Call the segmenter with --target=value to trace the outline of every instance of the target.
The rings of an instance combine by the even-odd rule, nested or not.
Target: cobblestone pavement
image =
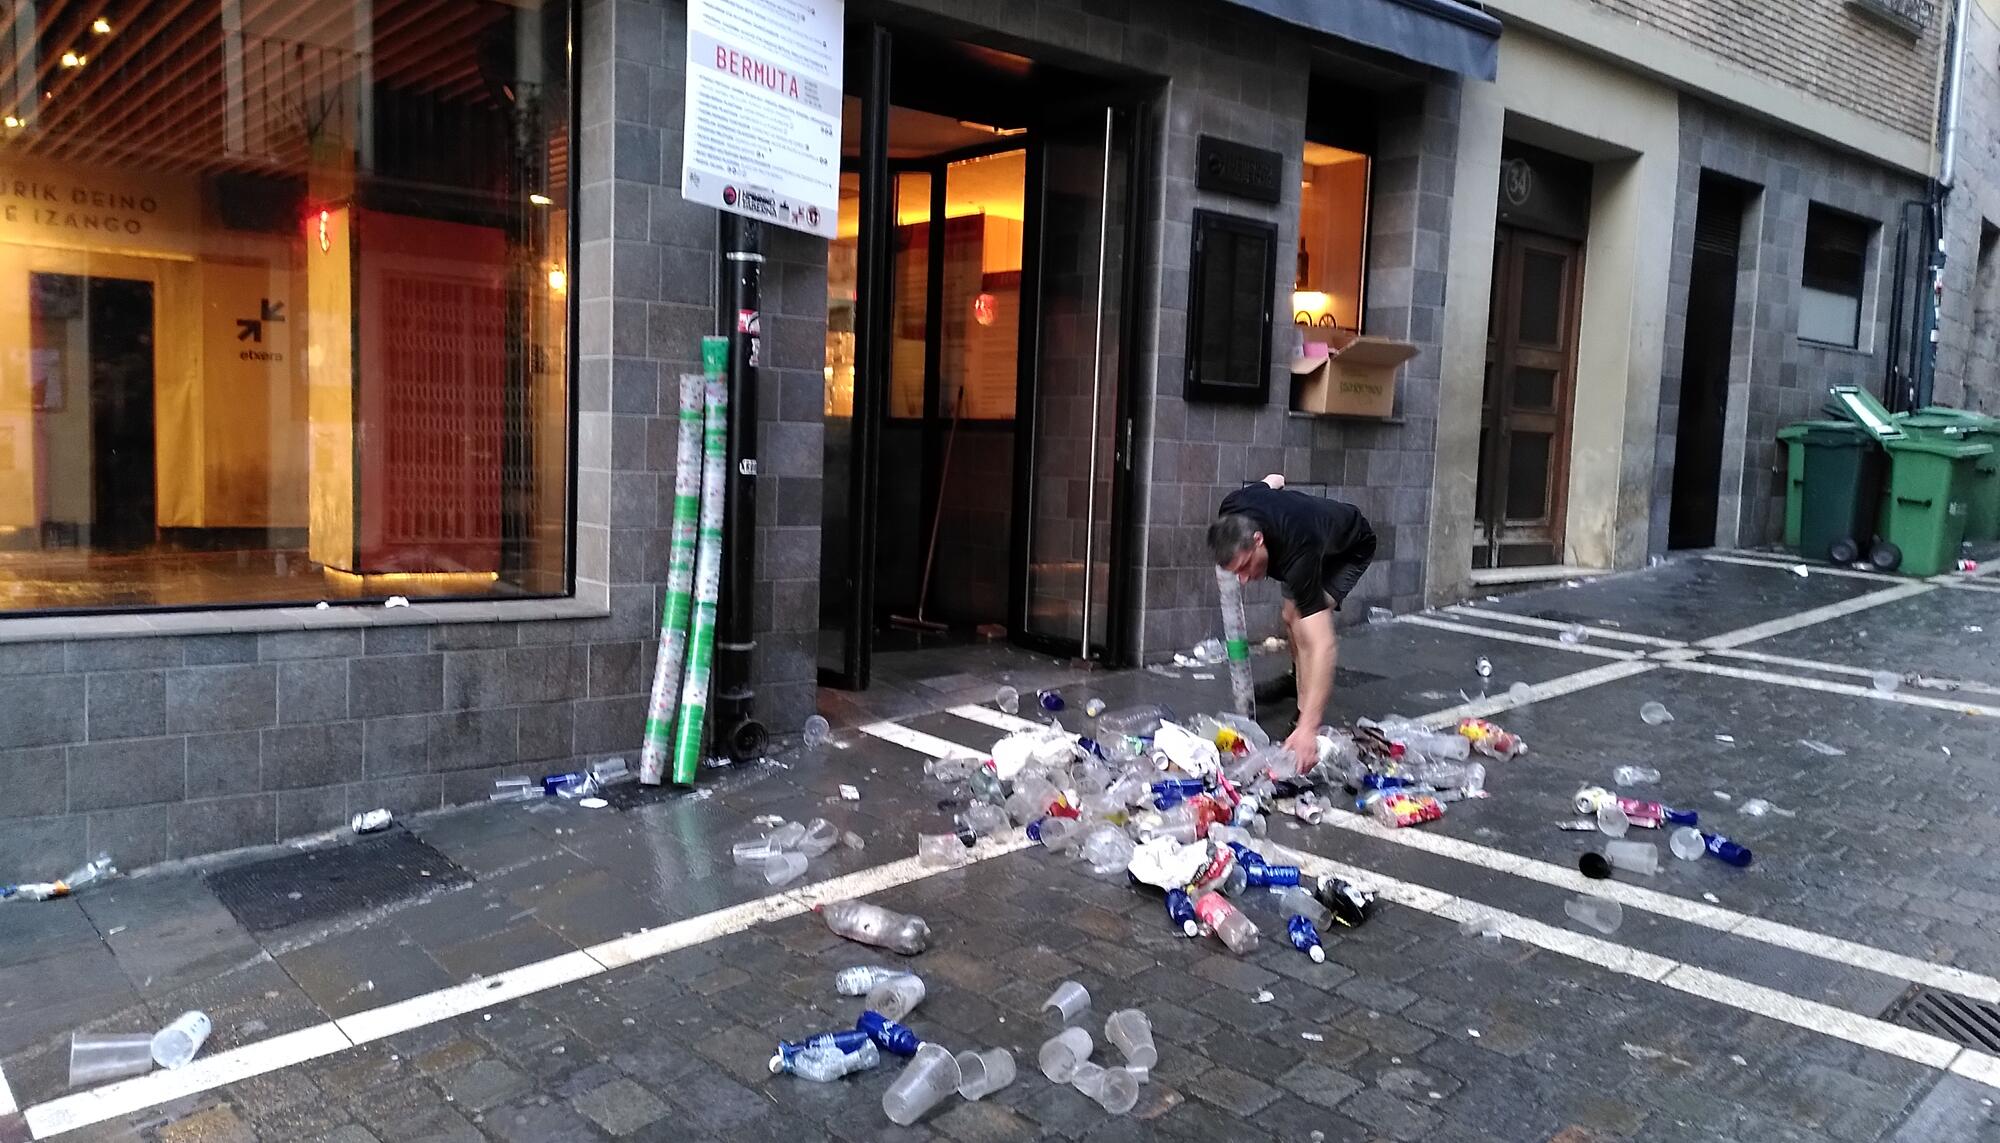
[[[1865,1141],[2000,1140],[2000,1066],[1879,1020],[1916,982],[2000,1000],[2000,772],[1993,743],[2000,674],[1981,627],[2000,633],[2000,593],[1981,586],[1920,585],[1699,559],[1353,630],[1343,637],[1339,718],[1485,709],[1532,744],[1528,756],[1492,767],[1491,799],[1457,805],[1442,823],[1392,834],[1350,814],[1314,828],[1278,818],[1272,840],[1367,873],[1392,902],[1365,928],[1330,935],[1323,966],[1289,948],[1275,910],[1248,905],[1266,938],[1248,958],[1172,931],[1153,896],[1036,848],[988,847],[973,864],[937,872],[908,861],[919,833],[944,831],[955,790],[924,778],[925,749],[989,746],[1002,730],[948,710],[840,732],[836,748],[706,775],[703,791],[603,812],[556,804],[447,811],[406,827],[471,879],[401,903],[251,931],[222,904],[205,869],[151,872],[70,901],[6,906],[0,938],[0,1067],[25,1116],[0,1116],[0,1137],[161,1141],[531,1141],[623,1139],[1064,1140]],[[804,905],[853,893],[927,917],[935,944],[909,963],[930,989],[908,1024],[949,1048],[1013,1048],[1021,1078],[986,1101],[950,1100],[910,1129],[890,1126],[879,1105],[897,1064],[826,1086],[766,1072],[774,1040],[851,1025],[861,1003],[833,995],[832,970],[886,957],[832,937]],[[1565,920],[1577,856],[1598,839],[1555,830],[1576,788],[1629,761],[1663,771],[1657,794],[1757,850],[1751,869],[1675,861],[1628,893],[1622,928],[1601,939]],[[1054,1030],[1040,1003],[1065,978],[1090,988],[1094,1036],[1110,1011],[1137,1005],[1151,1015],[1162,1056],[1131,1115],[1115,1117],[1034,1071],[1035,1050]],[[71,1031],[148,1029],[194,1006],[214,1016],[216,1033],[196,1066],[77,1095],[64,1087]],[[815,859],[806,878],[776,896],[726,854],[762,814],[828,818],[866,841]],[[1224,705],[1227,683],[1183,673],[1110,673],[1064,687],[1069,703],[1163,701],[1186,713]],[[1484,911],[1509,934],[1496,946],[1459,934],[1458,919]],[[1676,721],[1647,728],[1636,715],[1643,701],[1666,703]],[[1876,670],[1901,677],[1893,694],[1875,689]],[[1776,807],[1761,818],[1740,812],[1756,796]]]

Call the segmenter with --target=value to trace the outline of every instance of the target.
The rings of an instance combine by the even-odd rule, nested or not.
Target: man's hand
[[[1295,756],[1298,764],[1297,773],[1302,775],[1310,771],[1318,763],[1317,726],[1311,726],[1302,722],[1291,734],[1284,743],[1285,748]]]
[[[1282,490],[1286,482],[1284,476],[1278,473],[1274,473],[1266,476],[1262,481],[1274,490]]]

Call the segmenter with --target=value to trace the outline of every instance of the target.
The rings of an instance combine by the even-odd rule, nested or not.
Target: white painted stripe
[[[1010,715],[997,709],[977,704],[968,704],[948,708],[948,713],[961,718],[980,723],[1009,733],[1040,728],[1043,724],[1015,715]]]
[[[1800,669],[1868,678],[1875,673],[1873,669],[1772,654],[1725,648],[1708,651],[1709,655],[1777,666],[1787,666]]]
[[[177,1070],[161,1070],[63,1097],[28,1108],[23,1115],[35,1138],[41,1139],[108,1120],[348,1049],[352,1045],[333,1023],[324,1023],[200,1058]]]
[[[1957,1043],[1752,983],[1688,965],[1681,965],[1661,979],[1660,983],[1695,996],[1761,1015],[1806,1030],[1841,1039],[1864,1047],[1941,1069],[1948,1067],[1962,1051]]]
[[[1819,680],[1745,668],[1730,667],[1710,662],[1694,661],[1662,664],[1671,669],[1773,684],[1971,715],[2000,717],[2000,706],[1990,706],[1914,693],[1906,689],[1890,693],[1879,692],[1872,687]]]
[[[1448,613],[1475,617],[1539,629],[1560,631],[1568,629],[1573,624],[1472,605],[1460,604],[1443,608]],[[1685,642],[1585,624],[1591,638],[1599,638],[1661,648],[1686,647]]]
[[[976,748],[963,745],[890,721],[881,721],[860,726],[860,732],[881,740],[938,758],[964,756],[979,756],[982,752]]]
[[[1517,633],[1479,625],[1450,621],[1422,615],[1400,616],[1397,622],[1493,639],[1610,659],[1628,660],[1642,657],[1640,652],[1608,648],[1587,644],[1565,644],[1556,639]]]
[[[526,965],[513,970],[339,1018],[333,1021],[353,1044],[358,1045],[496,1005],[602,973],[607,967],[588,953],[580,950]]]
[[[644,931],[625,935],[590,947],[587,953],[609,970],[648,960],[722,936],[746,930],[762,923],[800,914],[807,909],[794,891],[770,896]]]
[[[1949,1071],[1990,1087],[2000,1089],[2000,1058],[1971,1049],[1965,1049],[1952,1061]]]
[[[1861,612],[1875,607],[1935,591],[1935,585],[1923,582],[1908,582],[1840,602],[1806,610],[1731,632],[1701,640],[1695,645],[1709,649],[1733,648],[1774,636]]]
[[[2000,584],[1968,580],[1962,577],[1937,577],[1930,581],[1944,587],[1986,594],[2000,593]],[[2000,561],[1996,561],[1994,567],[2000,567]],[[1981,574],[1986,574],[1983,567]]]
[[[1909,578],[1892,574],[1826,565],[1806,564],[1809,576],[1830,576],[1896,583],[1909,583]],[[1766,568],[1784,571],[1796,575],[1794,568],[1801,565],[1799,561],[1786,562],[1775,558],[1768,559],[1716,553],[1704,553],[1700,558],[1710,562]]]
[[[1983,1001],[2000,1002],[2000,979],[1775,922],[1625,882],[1588,880],[1576,869],[1433,832],[1389,828],[1364,815],[1339,811],[1326,816],[1322,824],[1379,840],[1573,892],[1585,892],[1618,901],[1621,905],[1830,961],[1948,990]]]
[[[4,1075],[4,1070],[0,1070],[0,1116],[13,1115],[19,1108]]]
[[[1508,692],[1492,695],[1419,717],[1417,721],[1434,728],[1455,725],[1461,718],[1485,718],[1535,702],[1553,699],[1656,669],[1659,664],[1643,661],[1621,661],[1530,685],[1525,700],[1517,700]]]

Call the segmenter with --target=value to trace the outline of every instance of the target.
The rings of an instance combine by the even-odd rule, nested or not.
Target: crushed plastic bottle
[[[1673,721],[1673,715],[1664,705],[1656,701],[1650,701],[1643,704],[1640,709],[1640,717],[1643,723],[1650,726],[1656,726]]]
[[[798,1041],[780,1041],[776,1052],[767,1062],[767,1068],[773,1074],[780,1074],[786,1070],[786,1062],[807,1051],[832,1051],[844,1053],[859,1051],[863,1045],[872,1046],[873,1042],[866,1031],[857,1030],[820,1033]]]
[[[858,965],[840,970],[835,974],[835,990],[838,995],[850,997],[864,996],[884,981],[906,974],[903,970],[877,965]]]
[[[811,716],[805,721],[802,732],[802,742],[804,747],[809,750],[817,749],[827,741],[831,730],[829,721],[822,716],[816,714]]]
[[[350,829],[356,834],[363,834],[381,831],[388,828],[393,822],[393,814],[388,809],[380,808],[354,815],[350,822]]]
[[[1615,784],[1621,786],[1630,786],[1657,783],[1662,775],[1658,769],[1632,765],[1624,765],[1616,768],[1614,775]]]
[[[907,955],[915,955],[927,949],[930,942],[930,930],[922,918],[895,912],[873,904],[849,900],[814,907],[831,931],[840,937]]]
[[[0,900],[15,898],[30,901],[40,901],[69,896],[110,876],[117,872],[108,853],[100,853],[96,857],[80,866],[58,881],[46,883],[27,883],[11,886],[0,886]]]
[[[1259,943],[1257,926],[1226,900],[1221,894],[1212,891],[1204,894],[1194,902],[1197,918],[1208,928],[1215,933],[1232,952],[1240,956],[1254,951]]]
[[[864,1037],[861,1045],[852,1051],[844,1051],[834,1048],[822,1048],[810,1049],[790,1057],[785,1061],[781,1070],[812,1082],[831,1083],[848,1075],[876,1068],[881,1062],[880,1051],[875,1043]]]

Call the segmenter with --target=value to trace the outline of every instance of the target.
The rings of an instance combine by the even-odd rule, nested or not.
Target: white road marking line
[[[606,966],[586,951],[576,951],[533,963],[494,976],[472,980],[437,991],[337,1018],[334,1023],[354,1045],[367,1043],[606,972]]]
[[[1314,876],[1333,875],[1373,889],[1384,899],[1455,922],[1479,916],[1491,918],[1503,936],[1625,975],[1664,985],[1693,996],[1938,1069],[1950,1068],[1981,1083],[1992,1083],[1994,1072],[1980,1059],[1968,1059],[1966,1051],[1953,1042],[1636,949],[1594,936],[1553,926],[1417,884],[1375,874],[1367,869],[1301,852],[1301,871]]]
[[[1461,718],[1485,718],[1526,705],[1559,697],[1654,670],[1659,664],[1643,661],[1621,661],[1529,685],[1526,700],[1517,700],[1508,692],[1492,695],[1419,717],[1417,721],[1434,728],[1456,725]]]
[[[1869,668],[1844,665],[1779,655],[1727,648],[1708,651],[1709,655],[1777,666],[1788,666],[1801,669],[1841,674],[1864,678],[1871,678],[1877,672]]]
[[[1896,583],[1908,583],[1908,577],[1885,573],[1806,563],[1810,576],[1831,576]],[[1769,559],[1714,553],[1706,553],[1698,558],[1711,562],[1766,568],[1791,572],[1801,561],[1785,562],[1779,559]]]
[[[1043,724],[1015,715],[1010,715],[994,708],[976,704],[949,707],[946,713],[1011,733],[1016,731],[1040,728]]]
[[[1411,829],[1391,829],[1363,815],[1341,811],[1327,815],[1322,824],[1401,846],[1574,892],[1587,892],[1636,909],[1830,961],[1936,987],[1983,1001],[2000,1002],[2000,979],[1751,916],[1744,913],[1623,882],[1588,880],[1576,869],[1441,834]]]
[[[24,1117],[36,1140],[46,1138],[338,1052],[352,1045],[333,1023],[324,1023],[200,1058],[177,1070],[161,1070],[63,1097],[26,1109]]]
[[[1528,635],[1472,624],[1456,622],[1418,615],[1400,616],[1397,622],[1510,642],[1611,659],[1629,660],[1641,657],[1640,652],[1599,647],[1588,644],[1565,644],[1556,639]]]
[[[0,1070],[0,1116],[10,1115],[18,1111],[18,1105],[4,1075],[4,1070]]]
[[[2000,584],[1970,581],[1960,577],[1941,577],[1929,581],[1944,587],[1986,594],[2000,593]],[[2000,568],[2000,561],[1996,561],[1995,566]]]
[[[1969,715],[2000,717],[2000,707],[1911,693],[1908,689],[1885,694],[1869,686],[1847,684],[1698,661],[1662,664],[1671,669],[1774,684],[1829,693],[1922,707]]]
[[[1572,624],[1533,616],[1523,615],[1472,605],[1459,604],[1443,608],[1448,613],[1476,617],[1547,630],[1566,631]],[[1661,648],[1674,648],[1687,646],[1685,642],[1584,624],[1591,638],[1599,638]]]
[[[786,892],[769,896],[606,941],[584,950],[609,970],[645,961],[713,938],[746,930],[762,923],[796,915],[808,909],[795,892]]]
[[[2000,1088],[2000,1058],[1967,1048],[1952,1062],[1949,1071],[1990,1087]]]
[[[1707,649],[1732,648],[1870,609],[1875,607],[1935,591],[1935,585],[1922,582],[1908,582],[1837,603],[1810,609],[1731,632],[1698,641],[1695,645]]]
[[[863,733],[881,740],[938,758],[979,755],[981,751],[915,729],[895,722],[885,720],[860,726],[859,730]]]

